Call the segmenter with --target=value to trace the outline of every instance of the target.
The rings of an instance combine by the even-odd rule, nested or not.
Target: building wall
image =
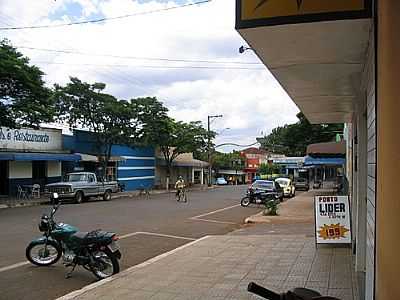
[[[32,178],[32,162],[30,161],[10,161],[9,164],[9,179],[17,179]]]
[[[192,183],[193,181],[193,167],[174,167],[171,169],[170,180],[170,186],[173,186],[177,180],[179,176],[182,176],[186,183]],[[166,182],[167,170],[165,166],[161,166],[157,165],[155,175],[156,179],[155,180],[155,186],[159,188],[165,188],[166,184]],[[197,169],[195,170],[201,170],[199,169],[195,168]]]
[[[118,156],[122,156],[125,160],[118,163],[117,173],[118,177],[118,180],[125,184],[125,188],[127,191],[132,190],[136,190],[142,188],[149,188],[154,186],[155,174],[155,154],[153,148],[136,148],[120,145],[114,145],[112,148],[112,155]]]
[[[9,161],[9,191],[10,195],[14,196],[17,195],[18,187],[19,186],[28,185],[32,184],[32,162],[30,161]]]
[[[117,178],[121,183],[125,185],[125,190],[128,191],[144,188],[149,188],[154,186],[155,172],[155,152],[153,147],[131,147],[123,145],[113,145],[111,151],[111,156],[121,156],[124,160],[118,162],[117,171]],[[82,153],[94,155],[102,155],[103,153],[102,149],[97,144],[94,135],[89,132],[76,130],[74,132],[74,136],[63,136],[63,144],[65,148],[76,153]],[[71,164],[64,164],[62,169],[71,171]]]
[[[400,68],[400,40],[399,36],[400,28],[400,0],[378,1],[378,30],[377,99],[377,153],[377,190],[376,213],[376,300],[395,299],[400,299],[400,286],[399,282],[400,262],[399,256],[400,242],[398,235],[400,224],[400,204],[398,187],[399,183],[400,157],[399,151],[400,147],[399,130],[400,103],[399,96],[400,92],[398,75]]]
[[[57,161],[48,161],[47,166],[47,177],[60,177],[61,175],[61,162]]]
[[[374,48],[374,40],[371,36],[370,44],[370,48],[368,61],[369,63],[366,70],[368,78],[368,82],[365,93],[366,94],[367,127],[367,194],[366,217],[366,259],[365,263],[366,267],[365,296],[366,300],[374,299],[375,279],[375,227],[376,189],[376,119],[375,96],[375,79],[374,75],[375,71],[374,66],[374,51],[370,51]]]

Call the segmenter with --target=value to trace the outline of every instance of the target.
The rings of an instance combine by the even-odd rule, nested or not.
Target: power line
[[[88,63],[82,64],[66,63],[60,62],[38,61],[31,61],[31,63],[38,64],[50,64],[59,65],[82,66],[105,67],[128,67],[139,68],[162,69],[210,69],[233,70],[265,70],[265,68],[259,68],[253,67],[255,68],[245,67],[232,67],[220,66],[222,67],[217,66],[213,67],[214,66],[171,66],[149,65],[138,65],[116,64],[86,64]]]
[[[261,63],[253,62],[226,61],[206,60],[182,59],[163,58],[147,57],[125,56],[106,54],[97,54],[79,51],[60,49],[56,49],[38,48],[26,46],[14,46],[21,49],[25,49],[41,51],[59,53],[74,54],[92,56],[106,57],[126,59],[139,60],[159,61],[174,62],[202,63],[223,64],[232,64],[253,65],[262,65]]]
[[[245,147],[250,147],[261,143],[257,142],[256,142],[248,145],[241,145],[234,143],[225,143],[214,146],[214,148],[225,146],[230,146]]]
[[[76,25],[80,25],[94,23],[100,23],[112,20],[122,19],[142,15],[152,14],[164,11],[167,11],[187,7],[191,6],[204,4],[213,1],[211,0],[204,0],[181,5],[169,7],[161,9],[135,13],[112,17],[108,17],[89,20],[72,22],[59,24],[37,25],[26,26],[10,27],[0,27],[0,31],[12,30],[35,29],[52,28],[69,26]]]

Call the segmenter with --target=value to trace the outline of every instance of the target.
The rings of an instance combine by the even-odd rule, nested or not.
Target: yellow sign
[[[366,18],[371,17],[372,11],[372,0],[236,0],[236,7],[237,13],[236,28],[248,28],[262,26],[288,24],[331,20],[352,19]]]
[[[345,233],[349,231],[346,227],[338,223],[336,224],[329,224],[331,225],[324,224],[324,226],[321,226],[319,232],[318,230],[319,238],[324,239],[322,240],[333,239],[338,239],[345,238]]]
[[[246,20],[264,18],[281,17],[285,16],[302,15],[324,13],[358,11],[366,9],[365,4],[366,0],[241,0],[241,10],[242,20]]]

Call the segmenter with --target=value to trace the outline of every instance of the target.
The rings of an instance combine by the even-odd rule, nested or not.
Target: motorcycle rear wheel
[[[241,202],[241,206],[245,207],[249,206],[250,202],[250,201],[249,197],[245,196],[247,197],[242,198]]]
[[[118,260],[114,254],[107,248],[103,249],[105,250],[99,250],[94,253],[93,256],[97,264],[99,265],[95,266],[91,265],[90,268],[93,274],[99,279],[104,279],[118,273],[120,269]]]
[[[55,263],[61,258],[62,252],[59,247],[59,245],[55,242],[50,240],[46,244],[45,240],[40,243],[30,243],[26,249],[26,257],[28,261],[35,265],[40,266],[47,266],[51,265]]]

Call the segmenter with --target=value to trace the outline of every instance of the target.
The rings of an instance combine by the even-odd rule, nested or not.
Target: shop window
[[[201,182],[201,171],[194,171],[194,183],[196,184],[200,184]]]

